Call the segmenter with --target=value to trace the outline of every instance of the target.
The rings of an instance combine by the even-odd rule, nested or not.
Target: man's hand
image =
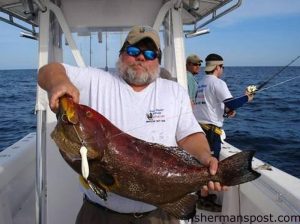
[[[247,91],[245,91],[245,95],[249,96],[248,97],[248,102],[251,102],[254,98],[254,93],[250,93]]]
[[[56,86],[51,89],[48,93],[49,101],[49,105],[51,109],[53,112],[57,112],[59,105],[59,98],[63,96],[64,95],[68,95],[72,98],[75,103],[78,103],[79,101],[79,90],[70,82],[66,83],[64,83]]]
[[[38,83],[40,87],[47,91],[49,99],[49,105],[51,109],[53,112],[57,112],[59,105],[59,98],[63,96],[64,95],[68,95],[73,98],[74,103],[78,103],[79,101],[79,91],[72,83],[67,76],[66,71],[63,65],[59,63],[54,62],[46,65],[39,69],[38,78]]]
[[[257,87],[255,85],[251,85],[247,87],[245,91],[245,95],[249,96],[248,97],[248,102],[252,101],[254,97],[255,92],[257,91]]]
[[[214,191],[227,191],[228,189],[228,187],[226,186],[222,186],[219,182],[215,182],[209,181],[208,185],[203,186],[202,190],[204,194],[204,195],[209,193],[208,192],[209,190]],[[207,167],[208,165],[209,169],[211,175],[215,175],[217,171],[218,167],[218,160],[214,157],[210,157],[207,162]],[[205,192],[207,193],[204,193]]]
[[[236,111],[234,110],[230,110],[230,109],[226,107],[225,109],[226,115],[225,117],[229,118],[233,118],[236,114]]]
[[[193,134],[188,136],[178,142],[178,145],[196,158],[202,164],[207,167],[209,167],[209,171],[211,175],[215,175],[217,171],[218,167],[218,161],[215,157],[211,156],[211,152],[206,137],[203,133],[195,133]],[[204,191],[208,192],[208,190],[224,191],[228,189],[226,186],[221,186],[220,183],[216,182],[209,182],[208,185],[203,187]]]

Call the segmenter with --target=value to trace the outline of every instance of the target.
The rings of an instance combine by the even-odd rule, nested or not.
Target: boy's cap
[[[209,72],[214,70],[216,67],[216,66],[221,65],[225,64],[224,63],[224,62],[223,60],[217,61],[218,60],[214,61],[206,61],[206,64],[205,71]]]
[[[206,60],[206,65],[205,70],[206,72],[210,72],[214,70],[218,65],[222,65],[224,64],[224,60],[223,59],[220,55],[213,53],[211,54],[210,54],[206,57],[205,62]]]

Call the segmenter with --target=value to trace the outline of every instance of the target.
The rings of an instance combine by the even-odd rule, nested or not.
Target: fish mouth
[[[67,96],[64,96],[60,98],[59,103],[59,110],[58,117],[64,122],[68,123],[77,124],[79,120],[78,119],[78,115],[76,112],[76,106],[72,99],[73,98],[71,98]]]

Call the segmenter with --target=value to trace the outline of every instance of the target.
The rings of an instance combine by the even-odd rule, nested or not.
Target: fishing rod
[[[296,61],[300,58],[300,56],[297,56],[296,58],[292,60],[292,61],[282,68],[277,72],[269,77],[268,79],[260,84],[255,85],[251,85],[247,87],[247,91],[251,93],[254,93],[260,90],[267,84],[275,77],[287,68]]]
[[[275,77],[283,71],[293,63],[300,58],[300,56],[297,56],[296,58],[292,60],[292,61],[277,72],[271,76],[265,81],[260,84],[254,85],[249,85],[246,89],[250,94],[254,94],[258,92],[260,92],[273,87],[283,84],[292,80],[300,77],[300,76],[294,77],[290,79],[286,80],[282,82],[266,88],[262,88],[268,83]],[[229,117],[229,115],[233,113],[234,110],[228,110],[230,111],[225,111],[223,117]],[[225,102],[229,102],[237,99],[240,98],[244,97],[246,95],[242,95],[242,96],[235,98],[230,99]]]
[[[263,91],[277,86],[281,85],[285,83],[293,80],[297,78],[300,78],[300,75],[296,76],[287,80],[281,82],[270,86],[269,87],[261,88],[261,89],[256,91],[255,93]]]

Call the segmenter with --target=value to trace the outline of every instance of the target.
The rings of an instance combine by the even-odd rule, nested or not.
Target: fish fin
[[[107,199],[107,192],[106,187],[105,187],[100,184],[97,185],[90,181],[91,180],[87,180],[82,176],[80,174],[79,178],[80,184],[86,189],[90,188],[94,193],[102,199],[106,201]]]
[[[102,186],[96,185],[90,181],[88,180],[87,179],[87,183],[94,193],[102,199],[106,201],[107,201],[107,193],[106,189]]]
[[[98,169],[96,174],[94,171],[94,163],[92,163],[90,167],[91,170],[90,175],[87,181],[87,182],[89,186],[94,192],[96,194],[101,198],[105,200],[106,200],[107,196],[107,191],[111,191],[111,188],[113,188],[116,182],[114,178],[111,174],[109,174],[107,170],[103,169]]]
[[[79,181],[82,186],[86,189],[89,189],[90,188],[88,182],[87,181],[83,176],[79,175]]]
[[[198,196],[195,194],[187,194],[189,195],[185,195],[184,197],[177,201],[176,202],[164,204],[159,206],[162,209],[166,212],[178,219],[185,220],[186,220],[190,219],[194,217],[196,213],[196,203],[198,199]]]
[[[251,150],[246,150],[248,151],[242,151],[219,162],[218,172],[217,173],[214,177],[222,184],[228,186],[232,186],[237,185],[257,179],[261,174],[257,172],[252,169],[252,159],[254,155],[255,151]]]

